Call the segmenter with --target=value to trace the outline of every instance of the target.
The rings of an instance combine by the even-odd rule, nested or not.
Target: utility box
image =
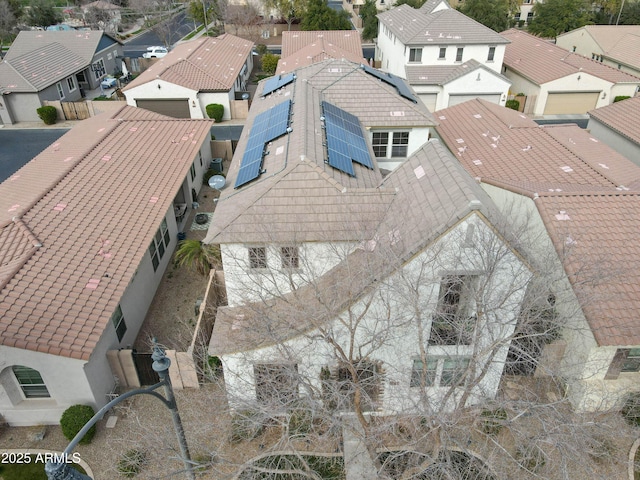
[[[210,169],[214,170],[215,173],[222,173],[223,171],[223,159],[221,158],[214,158],[213,160],[212,158],[210,165]]]

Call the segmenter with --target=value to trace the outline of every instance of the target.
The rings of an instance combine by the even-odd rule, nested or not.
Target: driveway
[[[5,180],[56,140],[69,130],[67,129],[27,129],[23,130],[15,129],[0,129],[0,182]]]

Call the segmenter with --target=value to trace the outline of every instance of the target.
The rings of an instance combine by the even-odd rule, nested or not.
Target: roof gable
[[[460,65],[422,65],[418,66],[414,65],[406,65],[405,68],[407,81],[412,85],[444,85],[462,77],[477,71],[482,70],[488,74],[507,83],[511,83],[509,79],[473,59],[472,59]]]
[[[596,120],[639,145],[640,145],[640,97],[634,97],[614,103],[608,106],[593,110],[589,112],[590,117]]]
[[[171,204],[203,142],[208,139],[211,122],[173,119],[148,112],[129,112],[140,109],[126,107],[113,114],[103,114],[80,123],[0,185],[0,312],[0,344],[46,353],[87,360],[109,323],[111,316],[146,252],[149,244]]]

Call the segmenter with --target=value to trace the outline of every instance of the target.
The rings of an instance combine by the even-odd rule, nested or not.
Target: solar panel
[[[322,102],[322,108],[325,121],[325,128],[327,143],[328,157],[328,161],[331,166],[340,170],[354,177],[355,173],[352,162],[354,161],[373,170],[373,163],[370,156],[367,143],[364,137],[361,125],[357,117],[327,102]]]
[[[381,80],[390,85],[395,87],[398,92],[402,97],[406,98],[414,103],[417,103],[417,98],[413,94],[406,83],[402,78],[395,76],[389,73],[383,72],[366,65],[362,65],[363,70],[367,73]]]
[[[259,177],[261,172],[265,144],[285,134],[289,126],[289,117],[291,106],[291,99],[280,103],[268,110],[257,115],[253,122],[234,188],[237,188]]]
[[[287,85],[295,80],[295,74],[291,73],[283,77],[279,75],[273,77],[266,81],[264,87],[262,94],[263,97]]]

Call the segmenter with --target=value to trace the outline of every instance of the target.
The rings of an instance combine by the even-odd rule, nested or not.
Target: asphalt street
[[[11,129],[0,129],[0,182],[5,180],[34,157],[40,153],[48,146],[69,130],[67,129],[27,129],[23,130]]]
[[[164,45],[164,41],[152,30],[149,30],[144,33],[130,40],[123,46],[124,56],[134,58],[142,56],[148,46]],[[194,23],[192,19],[188,18],[185,12],[180,12],[168,21],[169,23],[166,28],[166,32],[172,32],[168,40],[169,45],[172,45],[185,36],[194,30]]]

